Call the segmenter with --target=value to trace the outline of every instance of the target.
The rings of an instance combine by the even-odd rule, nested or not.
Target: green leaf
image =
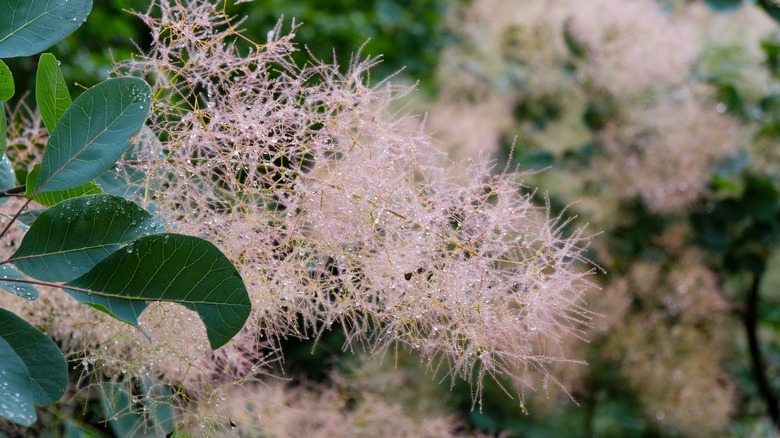
[[[7,281],[0,281],[0,288],[4,289],[18,296],[31,301],[37,299],[39,295],[38,290],[30,283]],[[25,279],[25,277],[13,266],[7,263],[0,265],[0,278],[5,279]]]
[[[72,100],[69,93],[63,76],[59,66],[59,63],[53,55],[49,53],[43,53],[40,58],[36,78],[36,101],[45,126],[49,132],[52,132],[57,122],[71,104]]]
[[[135,311],[129,307],[135,303],[154,300],[175,302],[197,312],[207,329],[207,335],[212,349],[216,349],[228,342],[243,326],[251,310],[251,304],[241,276],[229,260],[211,243],[195,237],[175,234],[159,234],[139,238],[124,249],[115,252],[103,260],[87,273],[63,286],[80,300],[99,296],[105,299],[107,309],[117,317],[117,309],[129,314]],[[122,318],[130,323],[135,322],[128,318]]]
[[[91,195],[63,201],[39,214],[23,239],[18,249],[8,261],[13,263],[22,271],[31,277],[46,281],[67,281],[77,278],[91,269],[99,262],[121,247],[142,236],[164,232],[164,225],[147,212],[133,202],[114,195]]]
[[[32,397],[35,405],[46,405],[54,403],[61,398],[65,391],[68,381],[68,374],[66,361],[58,346],[43,333],[19,317],[8,311],[0,308],[0,326],[2,330],[0,334],[25,364],[30,378],[33,390]]]
[[[133,166],[125,165],[120,169],[110,169],[95,180],[104,192],[124,197],[143,198],[146,190],[146,173],[142,170]]]
[[[8,58],[33,55],[47,49],[73,32],[85,21],[92,7],[92,0],[5,0],[0,3],[0,58]]]
[[[64,200],[92,194],[101,194],[102,190],[94,181],[90,181],[84,184],[68,189],[35,194],[37,179],[40,172],[40,164],[36,164],[31,172],[27,174],[25,197],[32,197],[41,204],[47,206],[52,206]]]
[[[169,436],[173,431],[175,419],[175,412],[173,408],[172,394],[170,386],[164,384],[156,383],[147,377],[142,379],[142,388],[145,394],[143,398],[143,403],[147,412],[150,412],[149,420],[150,424],[157,432],[157,436]]]
[[[116,436],[131,436],[142,427],[143,418],[139,414],[135,412],[136,408],[131,398],[131,391],[124,383],[107,382],[102,385],[103,393],[101,399],[101,403],[105,416],[109,421],[111,428]]]
[[[780,6],[773,0],[758,0],[757,2],[758,6],[762,8],[769,16],[777,22],[780,23]]]
[[[705,3],[712,9],[716,11],[722,12],[726,12],[736,10],[741,6],[744,1],[742,0],[705,0]]]
[[[12,74],[10,70],[6,64],[0,59],[0,101],[4,102],[9,100],[13,96],[15,92],[15,87]]]
[[[105,418],[110,425],[115,436],[155,436],[159,437],[170,436],[173,431],[175,416],[175,412],[172,405],[172,394],[169,386],[154,381],[148,377],[141,379],[139,397],[134,396],[135,382],[109,382],[102,384],[102,392],[100,400]],[[146,415],[140,415],[141,410]],[[140,431],[146,432],[142,435]]]
[[[112,296],[104,294],[95,294],[90,290],[67,289],[66,287],[65,291],[79,301],[88,305],[117,319],[139,328],[138,318],[148,305],[147,300],[133,300],[117,299]],[[148,337],[151,337],[145,332],[143,333]]]
[[[0,159],[0,191],[10,189],[16,185],[15,172],[11,163],[7,156],[3,155]],[[0,197],[0,206],[10,198],[6,197]]]
[[[0,355],[3,359],[0,363],[0,385],[3,389],[0,393],[0,416],[23,426],[30,426],[36,421],[37,417],[32,396],[33,391],[31,379],[26,369],[25,363],[16,353],[12,347],[5,339],[3,335],[7,331],[6,327],[0,326]],[[4,309],[0,309],[0,313],[6,313]]]
[[[32,224],[35,220],[44,210],[33,209],[29,209],[18,216],[14,224],[19,227],[22,231],[27,232]],[[13,215],[4,215],[8,220],[12,219]]]
[[[129,140],[141,127],[148,113],[151,93],[150,87],[142,79],[125,77],[109,79],[91,88],[79,96],[60,118],[52,132],[42,160],[41,169],[36,186],[37,193],[72,188],[93,180],[110,168],[130,145]]]
[[[0,154],[5,155],[6,146],[7,126],[4,103],[0,101]]]

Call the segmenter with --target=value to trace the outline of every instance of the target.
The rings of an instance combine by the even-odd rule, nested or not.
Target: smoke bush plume
[[[577,335],[590,318],[580,296],[588,287],[589,264],[581,255],[588,240],[578,231],[565,235],[566,220],[531,202],[534,195],[520,184],[522,175],[494,169],[490,163],[469,163],[457,169],[431,143],[421,126],[411,130],[408,117],[391,112],[394,100],[407,91],[386,82],[371,84],[368,71],[377,61],[355,57],[347,68],[313,59],[301,67],[292,61],[294,33],[283,34],[279,24],[262,44],[248,42],[216,1],[156,1],[140,18],[149,26],[153,40],[150,51],[117,66],[117,74],[142,76],[152,82],[155,97],[148,125],[156,139],[144,135],[135,156],[117,167],[132,179],[143,169],[143,199],[177,231],[211,239],[237,265],[248,287],[254,309],[245,329],[230,344],[214,353],[208,350],[199,320],[183,307],[162,303],[150,306],[140,322],[152,336],[151,344],[141,335],[116,322],[99,318],[83,364],[113,376],[130,377],[162,376],[165,381],[186,387],[186,399],[219,400],[223,385],[256,378],[268,361],[279,359],[278,340],[289,337],[312,338],[336,324],[347,333],[348,346],[365,344],[376,354],[401,346],[418,350],[432,371],[472,380],[477,395],[485,376],[506,376],[519,394],[535,385],[530,377],[553,362],[567,361],[558,347],[564,338]],[[77,321],[65,317],[57,323],[76,329]],[[63,309],[73,300],[59,293]]]

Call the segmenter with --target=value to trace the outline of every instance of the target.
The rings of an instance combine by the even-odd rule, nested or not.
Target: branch
[[[748,292],[744,310],[743,319],[746,331],[748,341],[750,357],[753,370],[753,376],[756,382],[760,394],[767,406],[768,413],[776,429],[780,430],[780,407],[777,396],[771,387],[767,373],[765,359],[762,355],[760,349],[757,330],[758,320],[759,288],[762,276],[760,274],[756,274],[753,279],[752,283]]]

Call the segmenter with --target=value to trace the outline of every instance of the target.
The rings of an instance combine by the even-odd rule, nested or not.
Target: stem
[[[28,198],[27,200],[22,206],[16,213],[13,217],[6,225],[0,233],[0,237],[4,236],[12,224],[17,220],[20,215],[33,199],[34,198]]]
[[[53,287],[54,288],[63,288],[66,283],[52,282],[39,280],[27,278],[3,278],[2,281],[4,282],[19,283],[23,283],[41,286]],[[72,287],[71,289],[81,291],[88,292],[92,292],[85,289]],[[1,264],[9,263],[7,260],[0,263]]]
[[[777,396],[771,387],[767,373],[765,359],[760,350],[757,329],[758,321],[759,288],[761,281],[762,275],[757,273],[754,277],[747,296],[743,317],[745,327],[748,340],[750,358],[753,370],[753,376],[756,382],[760,394],[767,406],[768,413],[776,429],[780,430],[780,407]]]

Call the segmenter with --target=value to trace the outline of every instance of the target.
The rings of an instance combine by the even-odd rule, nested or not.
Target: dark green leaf
[[[81,419],[73,419],[65,418],[63,426],[63,434],[59,436],[62,438],[108,438],[108,435],[100,433],[88,424],[82,422]]]
[[[0,159],[0,191],[10,189],[16,186],[15,172],[11,163],[7,156],[3,155]],[[0,206],[8,200],[8,197],[0,197]]]
[[[57,60],[51,53],[43,53],[40,58],[36,78],[36,101],[45,126],[49,132],[52,132],[58,120],[65,112],[72,102],[71,98]]]
[[[716,92],[716,98],[725,105],[728,113],[743,120],[748,120],[750,116],[745,102],[737,88],[729,84],[719,86]]]
[[[68,189],[35,194],[34,196],[38,176],[40,172],[40,164],[36,164],[31,172],[27,174],[25,197],[32,197],[41,204],[47,206],[52,206],[64,200],[92,194],[101,194],[102,190],[94,181],[90,181],[84,184]]]
[[[133,166],[125,165],[120,168],[110,169],[94,181],[101,187],[104,192],[124,197],[143,197],[146,189],[146,172]]]
[[[29,276],[46,281],[68,281],[76,278],[90,270],[99,262],[121,247],[142,236],[164,232],[164,225],[135,203],[114,195],[90,195],[64,201],[42,212],[36,219],[23,239],[18,249],[9,260]]]
[[[109,421],[111,428],[116,436],[123,437],[127,437],[132,436],[134,432],[138,431],[142,425],[142,417],[135,412],[135,404],[131,400],[131,390],[123,383],[108,382],[102,385],[103,393],[101,399],[101,403],[105,416]]]
[[[705,0],[705,3],[712,9],[717,11],[722,12],[732,11],[738,9],[742,4],[744,0]]]
[[[60,118],[52,132],[41,165],[41,171],[36,184],[38,193],[72,188],[93,180],[112,167],[117,160],[130,146],[128,141],[141,127],[148,113],[151,92],[149,86],[143,80],[136,78],[114,78],[105,81],[91,88],[79,96]]]
[[[0,309],[0,334],[14,350],[16,354],[26,365],[28,374],[31,380],[32,398],[36,405],[47,405],[56,402],[64,394],[68,380],[68,373],[65,358],[57,345],[43,333],[22,319],[10,312]]]
[[[117,299],[107,294],[94,293],[90,290],[65,289],[65,291],[79,301],[110,315],[115,318],[139,328],[138,318],[148,305],[148,302],[144,300],[135,300]],[[148,337],[148,333],[143,333]]]
[[[34,423],[37,417],[32,396],[33,391],[31,379],[27,371],[25,363],[16,353],[12,347],[4,338],[7,327],[0,326],[0,356],[2,360],[0,364],[0,385],[3,389],[0,393],[0,416],[20,425],[28,426]],[[4,310],[0,309],[0,313],[8,313]]]
[[[0,288],[4,289],[16,295],[31,301],[38,298],[39,294],[36,288],[31,284],[22,282],[0,281]],[[0,265],[0,279],[26,279],[14,266],[7,264]]]
[[[583,59],[587,58],[588,53],[588,49],[585,43],[579,38],[576,35],[571,28],[572,27],[570,22],[567,22],[564,27],[563,34],[564,42],[572,55],[576,58]]]
[[[22,231],[27,232],[32,224],[37,218],[44,210],[30,209],[26,210],[18,216],[15,223]],[[13,216],[7,216],[9,220]]]
[[[212,244],[196,237],[173,234],[160,234],[139,238],[127,247],[112,254],[82,276],[67,283],[64,287],[68,290],[81,295],[80,300],[86,296],[101,296],[110,304],[105,307],[117,316],[115,310],[120,309],[126,313],[133,313],[132,304],[149,300],[177,302],[198,313],[205,325],[211,348],[216,349],[228,342],[243,326],[251,310],[250,301],[240,275],[228,259]]]
[[[73,32],[85,21],[92,7],[92,0],[5,0],[0,3],[0,58],[7,58],[32,55],[47,49]]]
[[[777,22],[780,22],[780,6],[773,0],[758,0],[757,2],[760,7],[773,19]]]
[[[0,102],[0,154],[5,155],[6,146],[7,126],[5,111],[5,107],[3,102]]]
[[[755,219],[763,221],[772,221],[777,214],[779,207],[780,195],[775,188],[773,183],[770,179],[766,178],[748,175],[746,178],[747,185],[743,194],[742,201],[743,207],[748,215]]]
[[[15,92],[15,87],[12,74],[10,70],[6,64],[0,59],[0,101],[4,102],[9,100],[13,96]]]
[[[169,386],[155,382],[148,378],[142,379],[142,389],[145,394],[143,398],[143,403],[147,410],[150,414],[149,418],[150,422],[150,426],[157,430],[159,436],[166,436],[173,431],[175,413],[172,403],[172,394]]]

